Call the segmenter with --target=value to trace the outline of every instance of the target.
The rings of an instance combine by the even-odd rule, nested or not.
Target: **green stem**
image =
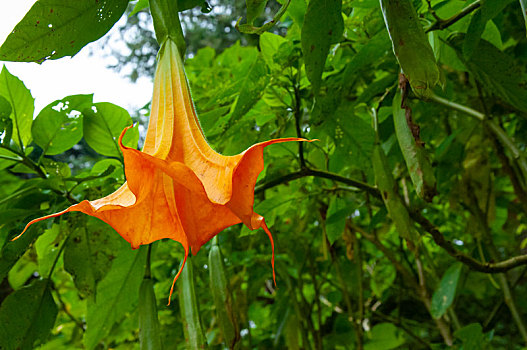
[[[287,0],[280,9],[275,15],[272,20],[266,23],[260,27],[255,27],[251,25],[247,24],[240,24],[241,16],[236,23],[235,28],[242,33],[252,34],[256,34],[260,35],[262,34],[274,26],[281,18],[285,13],[291,1],[292,0]]]

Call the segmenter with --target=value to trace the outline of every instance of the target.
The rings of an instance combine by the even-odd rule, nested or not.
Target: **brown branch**
[[[501,273],[523,265],[527,265],[527,255],[520,255],[498,262],[490,263],[492,262],[481,262],[456,249],[450,241],[446,240],[442,233],[429,220],[424,217],[417,211],[413,211],[411,214],[412,219],[421,225],[421,227],[433,237],[435,243],[444,249],[447,253],[473,270],[485,273]]]
[[[296,172],[287,174],[257,186],[255,190],[255,195],[278,185],[284,184],[297,179],[310,176],[323,178],[346,184],[347,185],[363,190],[377,198],[382,198],[377,188],[366,183],[329,172],[321,171],[309,168],[305,168]]]

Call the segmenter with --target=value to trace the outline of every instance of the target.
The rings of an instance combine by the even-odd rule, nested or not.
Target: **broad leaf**
[[[91,105],[92,101],[93,95],[77,95],[75,96],[70,96],[52,103],[45,107],[38,115],[34,121],[32,127],[32,134],[35,143],[43,149],[44,154],[51,155],[62,153],[71,148],[81,140],[83,135],[82,121],[82,117],[80,113],[86,105]]]
[[[525,87],[522,70],[510,56],[499,50],[495,46],[484,40],[480,40],[475,54],[468,60],[465,60],[461,51],[461,44],[465,37],[462,35],[457,35],[451,39],[451,43],[455,48],[459,57],[470,71],[481,84],[483,88],[499,97],[512,106],[524,112],[527,112],[527,90]]]
[[[125,127],[132,125],[133,122],[128,112],[124,109],[116,105],[109,103],[97,103],[90,109],[83,109],[83,119],[84,137],[89,146],[102,155],[121,158],[121,153],[118,143],[118,138]],[[123,142],[126,146],[136,148],[139,135],[136,127],[126,132]]]
[[[254,20],[258,18],[264,9],[267,3],[267,0],[246,0],[247,16],[247,24],[253,25],[254,21]]]
[[[12,111],[10,115],[13,125],[13,141],[20,146],[20,140],[24,146],[29,144],[31,140],[31,126],[33,121],[34,105],[34,100],[29,90],[27,89],[22,81],[10,73],[5,66],[4,66],[0,75],[0,95],[6,98],[12,107]]]
[[[81,296],[86,297],[92,296],[95,292],[97,283],[104,278],[110,268],[116,252],[120,245],[118,235],[106,224],[97,220],[83,217],[79,219],[80,224],[76,224],[71,229],[71,235],[68,240],[64,252],[64,268],[73,276],[74,282]]]
[[[463,345],[462,350],[477,350],[484,349],[486,344],[485,337],[483,333],[483,327],[478,323],[472,323],[462,328],[457,330],[454,334],[454,336],[462,341]]]
[[[80,0],[74,1],[52,0],[39,0],[32,7],[26,15],[17,25],[0,48],[0,60],[8,61],[39,62],[49,59],[56,59],[66,56],[73,56],[87,44],[98,39],[108,32],[124,12],[128,4],[128,0]]]
[[[0,252],[0,281],[6,276],[8,272],[28,248],[31,243],[43,232],[36,227],[35,228],[31,228],[17,240],[12,242],[7,242],[2,248]],[[16,217],[15,214],[20,214],[19,219],[26,217],[32,211],[21,209],[14,209],[18,213],[13,213],[13,211],[5,211],[5,216]]]
[[[56,258],[56,255],[61,252],[61,248],[59,243],[61,238],[62,238],[60,234],[61,232],[59,224],[54,224],[48,229],[44,230],[44,233],[39,237],[35,243],[35,246],[37,254],[37,258],[39,270],[39,274],[42,276],[48,276],[51,270],[51,268]]]
[[[45,279],[35,280],[31,285],[22,288],[9,295],[4,301],[0,308],[0,348],[5,349],[33,349],[35,341],[44,342],[48,336],[54,324],[58,311],[49,287],[49,281]]]
[[[342,0],[311,0],[307,8],[302,29],[301,36],[302,49],[304,56],[307,76],[313,87],[314,92],[317,93],[320,87],[322,75],[330,46],[336,43],[340,40],[344,28],[341,10],[342,4]]]
[[[458,282],[462,267],[462,263],[456,263],[451,266],[448,269],[443,276],[443,277],[437,290],[434,292],[431,303],[431,308],[430,313],[434,318],[438,318],[442,316],[452,304],[454,300],[456,292]]]
[[[514,0],[487,0],[481,2],[480,8],[476,10],[472,17],[463,45],[463,54],[466,59],[470,59],[478,45],[486,25],[489,20],[493,19],[496,15],[500,14],[505,7]]]
[[[95,301],[91,300],[88,301],[87,320],[87,329],[84,338],[84,344],[88,350],[94,349],[98,344],[102,340],[107,336],[114,325],[125,317],[126,313],[134,310],[137,304],[139,288],[143,278],[145,268],[147,247],[143,247],[138,250],[130,250],[127,246],[125,249],[123,244],[123,249],[119,250],[119,254],[113,262],[110,270],[103,280],[97,285],[97,297]]]
[[[367,350],[375,350],[380,349],[387,350],[396,348],[404,344],[405,340],[394,325],[390,323],[380,323],[373,327],[370,334],[371,340],[365,344],[364,349]]]
[[[269,81],[268,70],[264,61],[259,56],[258,59],[254,62],[247,75],[240,83],[239,87],[240,89],[240,93],[236,101],[235,107],[231,115],[231,118],[234,122],[247,113],[254,105],[258,101]]]

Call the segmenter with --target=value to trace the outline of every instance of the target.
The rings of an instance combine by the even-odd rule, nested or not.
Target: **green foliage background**
[[[527,343],[526,319],[527,311],[527,171],[526,160],[527,132],[527,44],[521,0],[413,0],[444,79],[444,88],[436,86],[430,101],[419,100],[412,94],[407,98],[437,182],[437,194],[430,203],[418,197],[395,133],[392,105],[400,71],[377,0],[292,0],[282,4],[248,1],[246,7],[225,4],[226,12],[199,13],[207,23],[227,23],[230,29],[247,8],[251,20],[239,22],[241,41],[232,42],[233,34],[219,43],[200,28],[198,35],[187,22],[187,39],[201,37],[208,46],[189,44],[190,57],[185,64],[200,122],[212,147],[223,154],[237,154],[254,143],[272,138],[296,136],[319,140],[308,144],[278,144],[266,149],[266,166],[256,186],[255,211],[264,216],[275,237],[277,288],[272,284],[270,247],[265,234],[238,226],[230,227],[188,261],[192,268],[177,283],[179,301],[166,306],[168,291],[184,254],[179,244],[165,240],[134,251],[110,227],[96,219],[73,213],[32,226],[18,241],[11,241],[31,219],[59,211],[78,201],[96,199],[115,191],[125,180],[116,138],[132,120],[128,111],[109,102],[94,104],[91,95],[68,96],[36,112],[29,88],[4,67],[0,76],[0,349],[94,349],[177,348],[197,347],[205,343],[212,348],[365,349],[446,349],[523,348]],[[104,34],[123,12],[127,1],[105,0],[100,21],[88,22],[101,7],[87,6],[63,10],[98,29],[89,35],[69,30],[47,10],[51,0],[38,1],[43,10],[28,13],[27,22],[48,16],[58,31],[45,30],[23,48],[14,33],[0,49],[0,60],[53,59],[72,54]],[[373,166],[374,148],[380,146],[397,185],[391,196],[401,197],[414,236],[404,236],[393,223],[405,216],[388,211],[376,185],[381,174]],[[185,19],[208,9],[201,1],[180,1]],[[130,17],[128,27],[141,26],[135,16],[148,14],[147,1],[138,1],[140,12]],[[128,131],[126,145],[137,147],[139,132]],[[280,21],[259,30],[281,11]],[[47,51],[34,57],[42,42]],[[139,68],[135,74],[149,73],[152,69]],[[17,32],[34,30],[21,24]],[[151,57],[136,59],[152,65]],[[144,38],[155,49],[151,35]],[[74,39],[74,47],[63,46]]]

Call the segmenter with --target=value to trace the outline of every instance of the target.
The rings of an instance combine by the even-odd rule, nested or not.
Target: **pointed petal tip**
[[[171,299],[173,292],[175,284],[180,275],[181,274],[187,260],[188,256],[188,248],[185,248],[185,256],[180,268],[178,272],[174,278],[173,283],[172,283],[169,295],[168,300],[167,306],[170,306],[171,302]]]

